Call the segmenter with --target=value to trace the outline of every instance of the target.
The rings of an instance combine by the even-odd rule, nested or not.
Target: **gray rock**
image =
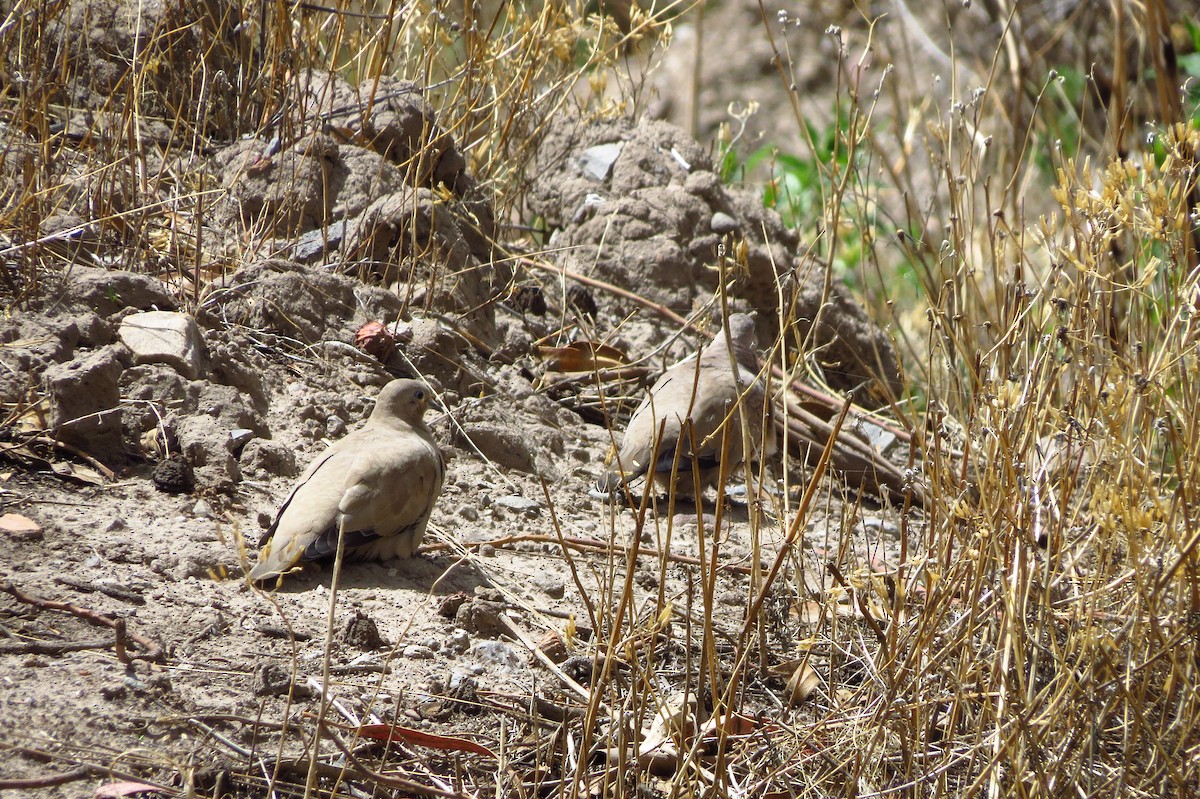
[[[345,341],[351,339],[355,330],[371,318],[390,319],[398,317],[403,309],[403,301],[391,292],[363,285],[351,278],[277,259],[269,259],[242,268],[229,278],[228,299],[224,305],[224,313],[231,320],[259,331],[296,338],[308,343],[327,339]]]
[[[562,599],[565,595],[565,584],[563,580],[551,574],[545,574],[534,580],[538,587],[551,599]]]
[[[197,483],[223,491],[241,479],[241,473],[230,430],[241,428],[254,430],[257,435],[266,435],[266,428],[261,418],[245,401],[236,389],[228,386],[204,383],[194,412],[186,415],[174,414],[167,421],[174,427],[180,450],[195,468]],[[243,450],[243,455],[256,442],[252,441]]]
[[[161,282],[151,276],[119,270],[112,270],[74,265],[64,276],[59,302],[65,306],[86,308],[103,316],[107,316],[129,307],[140,309],[174,309],[176,305],[174,299]]]
[[[586,149],[579,158],[579,166],[584,175],[593,180],[599,182],[605,181],[611,174],[614,165],[624,146],[622,142],[601,144]]]
[[[528,515],[536,515],[541,506],[537,501],[516,495],[506,495],[500,497],[495,500],[495,504],[510,510]]]
[[[234,387],[249,398],[256,409],[263,413],[268,405],[267,391],[264,382],[264,376],[268,371],[268,363],[262,354],[228,331],[210,330],[205,331],[204,340],[206,352],[207,376],[211,381]]]
[[[432,659],[435,655],[434,651],[430,648],[423,645],[416,644],[407,646],[403,649],[402,656],[407,659],[424,660]]]
[[[455,443],[470,449],[472,443],[485,458],[507,468],[528,472],[535,472],[535,456],[530,446],[530,441],[512,428],[499,424],[484,422],[464,424],[461,430],[455,432]]]
[[[136,364],[166,363],[188,379],[197,379],[203,371],[204,343],[194,318],[187,314],[165,311],[151,311],[131,315],[122,320],[118,332],[119,339],[132,353]]]
[[[469,648],[470,653],[480,660],[510,669],[516,669],[523,665],[522,659],[512,646],[502,641],[489,640],[477,642]]]
[[[740,229],[738,221],[728,214],[718,211],[713,214],[710,223],[710,227],[713,232],[719,235],[723,235],[734,232]]]
[[[231,450],[236,453],[240,451],[255,435],[253,430],[246,428],[236,428],[230,431]]]
[[[279,442],[255,438],[251,440],[241,451],[241,463],[246,472],[259,476],[268,475],[292,477],[299,473],[294,449]]]
[[[466,651],[469,645],[470,641],[469,633],[464,629],[460,628],[456,628],[448,635],[445,648],[451,652],[460,654]]]
[[[53,365],[46,370],[44,377],[51,405],[50,427],[61,440],[78,447],[105,461],[121,461],[124,457],[121,417],[118,406],[120,401],[119,380],[124,367],[120,360],[123,349],[116,345],[110,345],[66,363]]]
[[[461,628],[477,636],[485,638],[497,638],[509,630],[502,620],[505,605],[501,603],[478,598],[473,598],[460,606],[455,616],[455,623]]]

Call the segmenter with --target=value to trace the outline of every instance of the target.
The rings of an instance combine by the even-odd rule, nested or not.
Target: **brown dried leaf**
[[[360,737],[379,741],[402,740],[408,743],[443,750],[468,752],[495,758],[495,753],[485,746],[463,738],[439,735],[394,724],[380,724],[361,725],[356,731]]]
[[[631,363],[625,353],[609,345],[586,341],[576,341],[564,347],[538,346],[539,355],[546,361],[548,369],[563,372],[586,372],[620,367]]]
[[[386,361],[394,352],[396,348],[396,337],[386,326],[377,321],[369,321],[360,327],[356,333],[355,340],[355,345],[361,350],[381,361]]]
[[[16,419],[14,423],[15,431],[19,433],[35,433],[45,431],[48,427],[46,402],[37,402],[27,407]]]
[[[50,470],[58,476],[77,481],[87,485],[94,485],[99,486],[104,485],[104,478],[99,472],[87,465],[61,461],[51,463]]]
[[[676,694],[666,699],[659,707],[652,723],[644,733],[638,756],[639,764],[659,775],[673,773],[680,761],[680,745],[688,745],[696,731],[695,716],[697,707],[694,696],[687,697],[686,703],[684,694]]]
[[[804,659],[793,672],[786,689],[786,695],[789,706],[795,707],[805,703],[821,683],[820,678],[808,663],[808,659]]]
[[[172,792],[156,786],[144,783],[131,781],[123,781],[104,784],[97,788],[95,794],[96,799],[121,799],[125,797],[141,795],[172,795]]]

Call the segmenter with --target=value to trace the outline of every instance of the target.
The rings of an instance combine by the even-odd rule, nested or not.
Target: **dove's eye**
[[[417,390],[414,394],[415,398],[419,401],[425,400],[425,392],[422,390]]]

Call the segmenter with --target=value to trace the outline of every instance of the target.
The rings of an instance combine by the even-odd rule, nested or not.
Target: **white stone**
[[[540,508],[540,504],[536,501],[516,495],[506,495],[500,497],[495,500],[496,504],[500,506],[516,512],[530,514],[536,513]]]
[[[584,175],[593,181],[602,182],[610,176],[612,169],[624,146],[623,142],[596,145],[587,149],[579,158],[579,166]]]
[[[190,315],[175,312],[152,311],[129,315],[122,320],[118,333],[120,340],[132,352],[136,364],[163,363],[172,367],[187,379],[196,379],[201,374],[204,344],[197,324]]]

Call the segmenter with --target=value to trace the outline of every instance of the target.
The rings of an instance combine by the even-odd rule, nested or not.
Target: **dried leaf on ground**
[[[358,727],[356,732],[359,737],[381,741],[402,740],[408,743],[443,750],[468,752],[494,758],[497,756],[488,748],[475,742],[457,737],[439,735],[393,724],[370,724]]]
[[[545,360],[548,369],[564,372],[586,372],[621,367],[629,364],[630,360],[623,351],[609,345],[587,341],[577,341],[562,347],[542,346],[537,348],[539,355]]]

